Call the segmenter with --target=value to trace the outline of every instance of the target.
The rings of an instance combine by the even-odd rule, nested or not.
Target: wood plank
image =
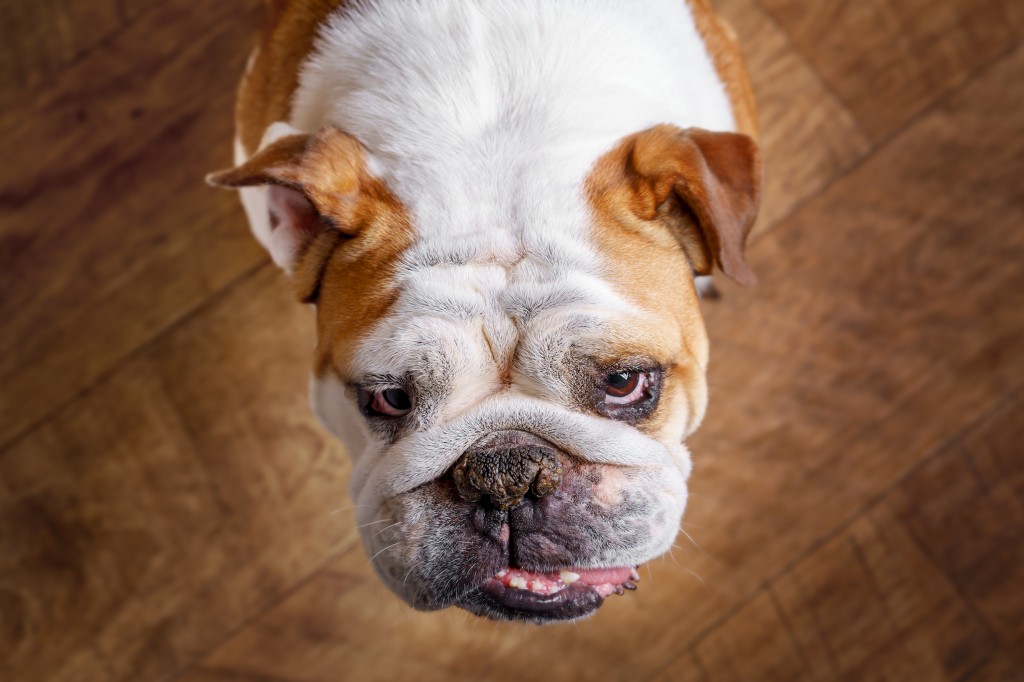
[[[0,441],[2,445],[99,378],[124,357],[187,314],[228,283],[264,260],[264,255],[246,231],[235,196],[204,187],[203,173],[230,163],[232,95],[261,11],[254,0],[202,5],[176,0],[160,4],[110,44],[63,73],[45,94],[4,109],[0,117],[0,137],[19,142],[9,147],[0,174],[0,209],[6,214],[0,229],[0,266],[8,289],[0,300],[4,331],[0,341]]]
[[[736,30],[749,68],[757,100],[764,168],[763,204],[754,234],[763,233],[802,202],[822,189],[870,150],[870,142],[850,113],[824,86],[813,70],[795,49],[787,37],[754,0],[717,0],[714,5]]]
[[[193,668],[174,678],[175,682],[286,682],[288,681],[263,675],[257,675],[241,673],[234,671],[215,670],[203,668]]]
[[[1018,37],[1024,37],[1024,4],[1017,2],[1006,2],[1006,10],[1011,20]]]
[[[997,648],[989,628],[965,604],[950,581],[937,569],[884,502],[856,519],[851,526],[798,563],[696,645],[703,668],[712,672],[711,679],[795,680],[799,679],[956,680],[976,670]]]
[[[1017,41],[1008,13],[1016,0],[863,0],[839,2],[815,2],[811,0],[760,0],[874,139],[882,139],[951,90],[965,82],[980,67],[986,65]]]
[[[778,611],[771,591],[764,590],[727,622],[698,643],[696,653],[701,667],[709,672],[708,680],[786,680],[810,679],[806,666],[789,630],[788,624]]]
[[[688,651],[673,661],[655,677],[651,678],[651,682],[708,682],[708,678],[700,662],[692,651]]]
[[[1024,441],[1024,397],[1018,395],[1003,406],[1000,411],[961,441],[917,472],[900,487],[892,503],[922,545],[939,565],[949,574],[1010,650],[1024,652],[1024,462],[1021,457],[1021,445]]]
[[[1024,678],[1024,664],[1018,654],[1018,661],[1005,651],[1001,650],[991,657],[978,669],[965,678],[966,682],[1021,682]]]
[[[7,104],[26,94],[52,78],[66,65],[113,33],[123,25],[127,18],[119,0],[91,0],[87,2],[61,2],[57,0],[9,0],[0,4],[0,33],[5,49],[0,52],[0,102]]]
[[[906,530],[884,506],[876,506],[855,521],[850,528],[821,547],[773,584],[785,621],[795,634],[804,660],[815,661],[813,674],[807,679],[956,680],[977,667],[996,648],[990,632],[959,597],[951,583],[929,561]],[[732,636],[741,651],[748,638],[757,636],[740,613],[712,636]],[[827,659],[828,671],[820,670],[822,651]]]
[[[244,680],[269,678],[283,682],[308,682],[337,680],[342,670],[346,679],[369,680],[498,680],[522,678],[523,668],[483,667],[489,651],[512,652],[524,638],[514,633],[512,628],[473,620],[454,613],[426,614],[412,612],[390,595],[374,575],[360,549],[353,549],[271,611],[202,661],[198,671]],[[185,674],[183,682],[193,682],[193,678]]]
[[[310,310],[295,303],[279,271],[268,265],[145,353],[122,365],[113,375],[0,456],[0,477],[7,491],[0,506],[0,590],[14,640],[5,644],[6,679],[101,679],[93,664],[99,664],[116,680],[161,679],[196,658],[340,550],[355,542],[354,515],[344,491],[350,463],[339,445],[321,432],[306,402],[313,327]]]

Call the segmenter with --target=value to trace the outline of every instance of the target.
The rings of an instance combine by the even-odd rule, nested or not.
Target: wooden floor
[[[1024,2],[1011,0],[719,0],[743,40],[760,100],[768,187],[751,259],[763,282],[752,292],[731,287],[706,309],[712,342],[710,415],[691,445],[696,457],[692,501],[673,555],[648,567],[637,593],[613,600],[594,618],[579,625],[538,629],[489,623],[455,612],[419,615],[402,606],[373,578],[354,531],[346,455],[319,429],[306,404],[312,322],[250,236],[235,197],[205,188],[202,176],[229,163],[233,90],[263,11],[258,0],[127,2],[123,0],[11,0],[0,4],[0,292],[0,681],[301,682],[348,680],[1024,680],[1024,46]]]

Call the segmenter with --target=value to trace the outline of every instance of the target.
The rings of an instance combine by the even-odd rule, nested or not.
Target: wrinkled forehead
[[[486,367],[499,372],[527,372],[555,366],[568,355],[598,358],[638,354],[661,355],[671,351],[651,331],[651,316],[637,307],[592,270],[560,267],[529,256],[509,265],[497,262],[443,263],[413,268],[407,263],[398,277],[400,284],[394,302],[354,350],[349,367],[352,375],[385,374],[401,376],[428,373],[441,369],[450,374],[478,374]]]
[[[691,353],[690,346],[702,346],[703,328],[691,283],[692,270],[679,249],[622,229],[616,216],[585,198],[580,182],[542,187],[536,177],[527,174],[512,185],[521,191],[478,196],[476,202],[453,194],[459,182],[439,182],[424,188],[421,197],[406,197],[409,237],[372,271],[337,262],[325,272],[321,333],[321,355],[329,354],[334,370],[350,381],[371,373],[410,374],[444,368],[458,374],[491,365],[501,372],[526,371],[547,365],[569,353],[612,360],[638,354],[666,362],[689,352],[703,365],[704,352]],[[353,318],[353,307],[365,310],[354,324],[332,324],[333,320]],[[370,255],[382,252],[368,239]],[[396,241],[377,237],[376,242],[388,246]]]

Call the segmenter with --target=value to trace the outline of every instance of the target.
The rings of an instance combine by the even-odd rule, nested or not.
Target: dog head
[[[484,207],[470,214],[425,188],[415,202],[397,196],[375,171],[376,161],[351,137],[335,128],[278,137],[237,168],[210,176],[214,185],[265,190],[271,227],[270,252],[289,272],[300,299],[316,304],[318,333],[312,391],[314,407],[326,427],[344,441],[354,460],[351,489],[366,551],[388,587],[418,609],[435,609],[455,605],[489,617],[541,621],[578,618],[593,612],[608,594],[630,587],[634,568],[671,547],[686,502],[690,457],[682,441],[700,424],[706,405],[707,341],[692,276],[718,268],[743,283],[754,280],[742,251],[759,202],[760,167],[755,143],[743,135],[659,126],[627,137],[593,163],[577,184],[560,188],[499,188],[459,204]],[[499,219],[485,210],[496,203],[504,206]]]

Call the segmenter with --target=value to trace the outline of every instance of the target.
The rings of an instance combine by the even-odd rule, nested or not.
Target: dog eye
[[[605,378],[605,404],[610,405],[630,405],[647,397],[647,390],[649,383],[649,373],[632,370],[621,370],[608,374]]]
[[[373,390],[359,389],[359,403],[364,413],[368,416],[400,417],[409,413],[412,408],[412,400],[407,392],[398,388],[388,388]]]

